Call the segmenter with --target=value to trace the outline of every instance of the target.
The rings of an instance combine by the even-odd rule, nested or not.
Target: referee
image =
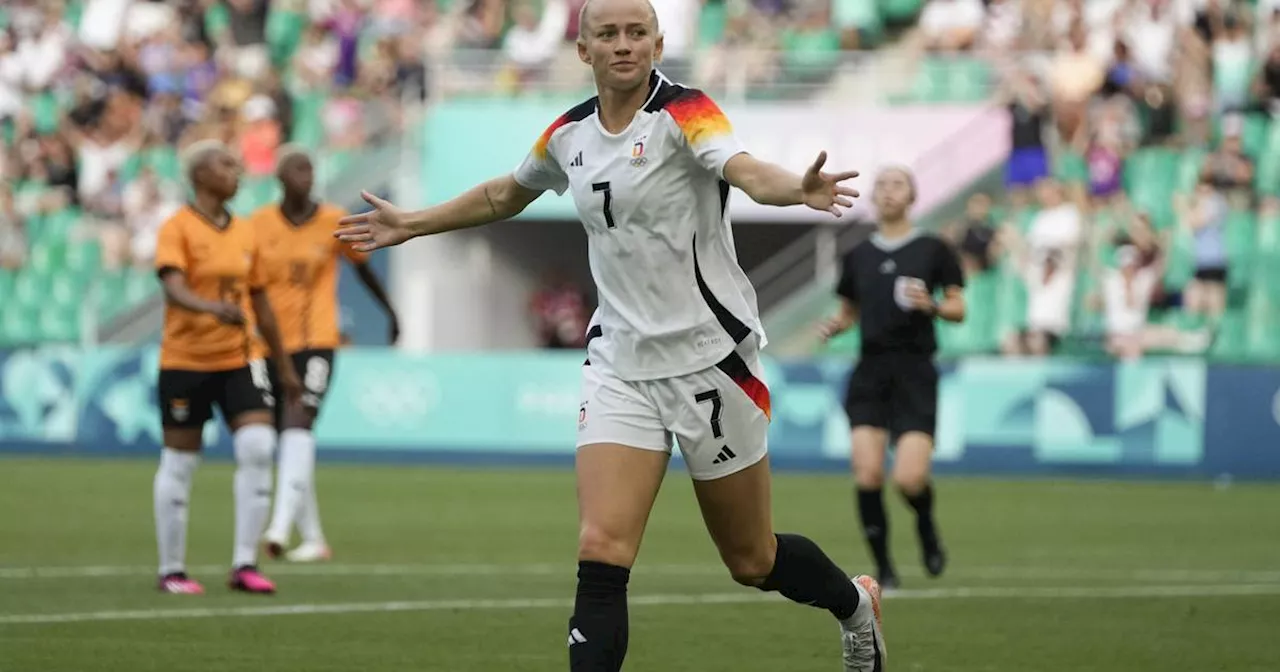
[[[853,249],[845,258],[837,292],[841,300],[840,312],[821,327],[824,341],[860,322],[862,334],[860,360],[850,379],[844,403],[852,429],[852,462],[857,492],[857,504],[865,536],[876,561],[881,585],[887,589],[900,585],[888,552],[888,528],[882,493],[886,450],[891,438],[896,439],[893,479],[904,498],[915,511],[924,565],[931,576],[940,576],[947,561],[933,517],[933,491],[930,476],[937,408],[938,373],[932,358],[937,349],[934,316],[957,323],[964,319],[963,277],[956,254],[943,240],[915,228],[907,216],[917,194],[914,178],[906,168],[894,167],[883,170],[876,179],[872,198],[879,220],[878,231]],[[933,298],[940,288],[944,297],[940,303]]]

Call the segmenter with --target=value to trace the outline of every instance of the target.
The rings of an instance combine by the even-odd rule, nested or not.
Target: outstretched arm
[[[512,175],[506,175],[485,182],[442,204],[406,214],[408,223],[415,236],[433,235],[439,233],[478,226],[508,219],[518,215],[542,193],[518,184]]]
[[[368,192],[362,192],[363,199],[374,207],[371,211],[344,217],[334,235],[345,242],[351,243],[356,251],[367,252],[400,244],[414,237],[430,235],[478,226],[511,218],[521,212],[540,195],[541,191],[519,185],[512,174],[487,181],[444,203],[421,210],[408,212]]]
[[[828,156],[824,150],[802,176],[798,175],[773,163],[762,161],[745,152],[737,153],[724,164],[723,173],[726,181],[745,192],[753,200],[764,205],[781,206],[804,205],[840,216],[842,208],[852,207],[852,199],[859,195],[858,191],[840,184],[857,176],[857,170],[838,173],[827,173],[820,171]]]

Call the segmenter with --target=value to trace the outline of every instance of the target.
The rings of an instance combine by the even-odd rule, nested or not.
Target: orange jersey
[[[309,220],[297,226],[285,217],[279,205],[266,206],[255,213],[251,220],[262,245],[262,261],[267,282],[268,297],[277,319],[285,349],[290,353],[308,349],[333,349],[339,346],[339,329],[337,288],[340,256],[361,264],[368,256],[356,251],[333,236],[339,220],[347,214],[341,208],[321,203]]]
[[[197,371],[224,371],[243,367],[263,354],[257,338],[250,291],[265,286],[261,265],[257,261],[255,231],[249,222],[233,216],[222,230],[190,206],[185,206],[164,223],[158,235],[155,263],[156,270],[173,269],[183,272],[192,292],[203,299],[239,305],[247,321],[242,325],[225,324],[212,314],[193,312],[171,303],[166,306],[160,361],[160,368]]]

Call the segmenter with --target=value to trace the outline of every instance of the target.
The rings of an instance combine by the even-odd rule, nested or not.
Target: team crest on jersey
[[[892,259],[887,259],[880,265],[880,272],[883,274],[893,274],[896,270],[896,262]]]
[[[178,422],[185,422],[190,416],[189,402],[185,399],[174,399],[170,401],[170,415]]]
[[[642,136],[634,142],[632,149],[632,158],[630,162],[633,167],[639,168],[645,166],[648,160],[644,155],[645,146],[644,143],[648,136]]]

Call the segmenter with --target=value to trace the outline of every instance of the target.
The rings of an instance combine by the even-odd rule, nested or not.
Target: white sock
[[[271,505],[272,463],[277,432],[270,426],[263,423],[244,426],[234,433],[233,442],[237,466],[234,477],[235,521],[235,540],[232,565],[236,567],[255,564],[259,539],[264,529]]]
[[[310,437],[312,449],[312,461],[309,473],[309,481],[306,495],[299,510],[297,520],[298,529],[303,543],[325,544],[325,538],[321,527],[314,468],[315,464],[314,437]]]
[[[159,560],[159,572],[161,576],[185,570],[186,538],[189,514],[189,502],[193,476],[200,461],[200,453],[180,451],[166,447],[162,449],[158,468],[153,482],[154,513]]]
[[[314,436],[310,430],[291,428],[280,433],[278,472],[273,514],[266,537],[287,543],[294,523],[308,498],[308,493],[311,489],[314,476],[315,450]]]

